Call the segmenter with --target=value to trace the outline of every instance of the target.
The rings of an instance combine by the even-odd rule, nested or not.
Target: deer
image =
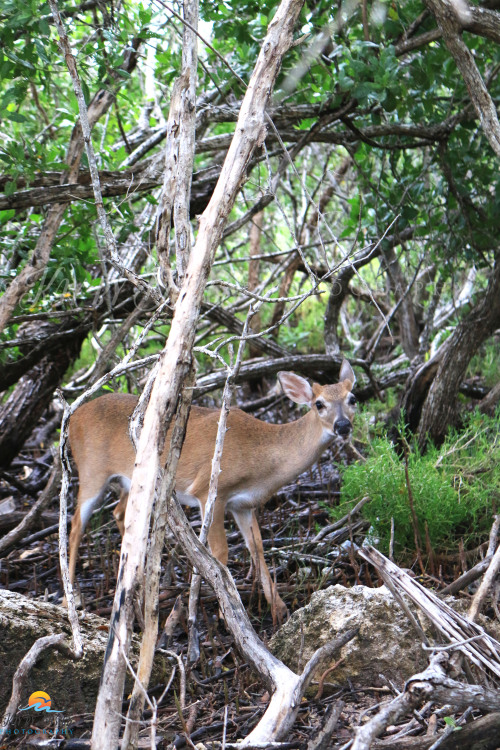
[[[331,385],[310,384],[306,379],[292,372],[278,372],[278,379],[285,394],[294,403],[308,407],[308,411],[297,420],[283,424],[273,424],[258,419],[237,408],[231,408],[228,415],[217,494],[208,540],[211,553],[225,566],[228,561],[228,545],[224,528],[225,511],[232,513],[250,554],[253,568],[261,584],[266,599],[281,621],[287,616],[287,607],[279,595],[265,561],[257,511],[282,487],[290,483],[315,463],[327,447],[337,438],[345,441],[350,437],[357,400],[352,391],[356,377],[348,360],[343,360],[340,371],[339,382]],[[72,455],[78,471],[79,485],[76,508],[72,520],[69,544],[69,579],[74,583],[77,555],[83,532],[93,512],[103,501],[109,480],[119,480],[122,487],[121,499],[112,511],[123,538],[125,513],[135,459],[135,451],[129,435],[129,420],[138,402],[136,395],[110,392],[80,406],[70,418],[69,438]],[[202,518],[208,494],[212,461],[220,413],[218,409],[192,406],[176,474],[175,492],[182,505],[200,507]],[[166,462],[169,440],[169,432],[162,460]]]

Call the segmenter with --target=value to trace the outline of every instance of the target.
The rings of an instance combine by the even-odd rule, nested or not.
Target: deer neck
[[[310,411],[306,415],[293,422],[278,426],[279,430],[281,470],[281,486],[290,482],[316,462],[321,454],[332,440],[332,436],[324,429],[314,412]]]

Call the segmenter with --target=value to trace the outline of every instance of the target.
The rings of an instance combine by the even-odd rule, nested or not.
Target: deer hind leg
[[[275,609],[279,622],[283,621],[288,616],[288,610],[285,604],[279,595],[271,576],[265,561],[264,555],[262,538],[255,511],[250,509],[233,511],[234,518],[244,538],[245,543],[250,553],[254,569],[262,585],[265,597],[272,610]]]
[[[71,584],[74,584],[77,554],[83,532],[80,513],[80,509],[77,507],[74,513],[71,524],[71,530],[69,540],[69,576]]]
[[[119,501],[113,510],[113,515],[117,524],[120,534],[123,539],[124,533],[124,521],[128,498],[130,482],[122,482],[122,488],[121,488]]]
[[[73,515],[69,540],[69,576],[71,584],[74,584],[76,564],[80,542],[89,518],[95,508],[99,503],[102,497],[99,493],[95,496],[82,500],[81,496],[83,492],[79,491],[78,501]]]
[[[70,536],[69,541],[69,574],[71,583],[74,584],[77,555],[82,536],[85,530],[87,524],[93,512],[101,503],[104,497],[108,477],[96,475],[91,476],[80,475],[80,487],[76,507],[72,519]]]

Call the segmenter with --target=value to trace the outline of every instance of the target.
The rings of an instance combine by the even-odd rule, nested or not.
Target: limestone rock
[[[22,705],[26,705],[29,696],[36,691],[45,691],[51,696],[53,709],[64,711],[63,717],[94,711],[108,635],[109,625],[108,621],[94,614],[87,613],[80,619],[85,652],[83,658],[77,661],[72,661],[53,649],[44,652],[31,671],[24,689]],[[11,696],[13,676],[21,660],[38,638],[63,632],[68,634],[68,641],[71,645],[71,633],[66,608],[26,597],[18,593],[0,589],[0,717],[4,711]],[[161,681],[164,672],[170,673],[170,667],[157,663],[154,669],[153,684]],[[135,654],[131,656],[131,662],[136,665],[138,650],[135,638]]]
[[[376,686],[382,684],[380,673],[401,687],[406,679],[427,666],[427,654],[421,649],[418,635],[401,608],[385,586],[375,589],[359,585],[351,588],[335,585],[313,595],[309,604],[296,612],[275,635],[270,642],[270,650],[294,671],[301,673],[306,662],[318,648],[352,627],[360,626],[359,635],[341,650],[343,661],[327,678],[328,682],[344,685],[349,681],[358,686]],[[331,665],[325,663],[317,673],[316,679]],[[420,621],[424,629],[429,626]],[[417,618],[417,612],[411,607]]]

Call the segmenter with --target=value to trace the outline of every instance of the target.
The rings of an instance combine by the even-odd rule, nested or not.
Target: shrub
[[[468,417],[464,428],[459,432],[451,431],[440,449],[432,447],[422,456],[415,447],[408,452],[408,476],[424,554],[427,539],[435,553],[456,552],[458,540],[462,538],[465,549],[472,549],[487,538],[493,515],[497,512],[500,498],[500,465],[499,412],[494,419],[476,412]],[[363,514],[371,524],[369,538],[386,554],[389,547],[392,518],[394,523],[394,554],[400,560],[408,559],[415,551],[414,535],[404,461],[388,438],[377,437],[370,443],[366,462],[343,467],[342,502],[334,511],[335,517],[341,517],[364,496],[370,496],[370,502],[363,507]]]

